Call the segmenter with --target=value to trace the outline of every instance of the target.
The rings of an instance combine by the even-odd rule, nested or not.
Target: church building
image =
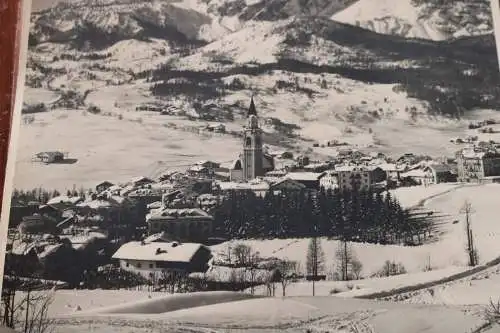
[[[263,132],[259,125],[257,113],[254,101],[252,96],[250,106],[247,113],[247,123],[244,128],[243,143],[243,150],[238,159],[233,162],[230,171],[230,177],[231,181],[237,181],[242,182],[251,180],[263,176],[268,172],[274,170],[274,158],[263,151]]]

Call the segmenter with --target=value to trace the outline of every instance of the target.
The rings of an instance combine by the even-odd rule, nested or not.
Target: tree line
[[[278,194],[269,191],[262,197],[250,192],[230,192],[221,203],[212,213],[214,217],[214,228],[216,236],[235,239],[327,237],[340,239],[346,241],[353,241],[371,243],[390,244],[404,242],[408,244],[418,242],[432,224],[430,217],[420,218],[414,218],[408,210],[403,209],[398,200],[389,193],[383,194],[370,191],[340,191],[336,190],[315,192],[303,191],[282,192]]]

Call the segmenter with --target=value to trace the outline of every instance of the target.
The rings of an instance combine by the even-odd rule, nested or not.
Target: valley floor
[[[206,125],[205,121],[191,121],[179,116],[167,116],[152,112],[135,112],[136,105],[155,101],[148,90],[148,85],[135,84],[131,85],[97,87],[86,99],[86,104],[99,106],[102,112],[96,115],[80,110],[59,110],[23,116],[18,145],[14,188],[29,189],[40,187],[62,191],[76,187],[89,188],[102,181],[124,182],[138,176],[156,176],[171,169],[185,169],[194,163],[205,159],[217,161],[228,166],[243,149],[239,138],[229,134],[198,134],[199,127]],[[467,120],[457,121],[424,117],[415,122],[409,122],[401,115],[367,124],[349,134],[343,133],[348,123],[335,119],[346,115],[332,113],[330,104],[318,103],[313,114],[304,114],[304,110],[294,110],[308,100],[304,98],[300,99],[289,94],[283,93],[275,96],[265,96],[266,108],[261,115],[278,118],[283,121],[300,126],[299,139],[289,143],[299,150],[311,149],[313,143],[336,139],[362,149],[382,152],[395,157],[408,152],[433,156],[451,155],[461,147],[451,144],[450,139],[471,134],[467,127]],[[406,103],[411,103],[404,95],[394,93],[389,85],[372,85],[369,91],[353,82],[347,88],[350,92],[348,97],[339,96],[339,111],[357,92],[376,105],[383,96],[391,96],[386,106],[389,110],[404,109]],[[46,151],[60,151],[68,153],[68,157],[78,160],[73,164],[43,164],[31,162],[34,154]],[[59,97],[49,90],[26,88],[25,99],[27,103],[45,103],[49,105]],[[313,153],[324,157],[337,155],[335,148],[313,148]],[[228,131],[240,132],[242,123],[237,121],[224,123]],[[230,102],[248,103],[249,96],[241,93],[231,96]],[[481,140],[500,140],[500,132],[491,134],[479,134]],[[483,110],[484,117],[495,116]],[[474,112],[470,117],[479,117]]]

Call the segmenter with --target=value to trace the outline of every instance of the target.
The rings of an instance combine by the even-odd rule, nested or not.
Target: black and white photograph
[[[499,11],[495,0],[63,0],[32,0],[24,89],[10,208],[0,313],[2,325],[21,333],[229,333],[496,333],[500,331],[500,101],[500,76],[492,10]]]

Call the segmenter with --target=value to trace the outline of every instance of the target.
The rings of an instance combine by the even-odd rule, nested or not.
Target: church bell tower
[[[259,125],[255,104],[252,96],[247,115],[247,123],[244,129],[243,150],[242,162],[243,166],[243,178],[246,180],[250,180],[260,176],[264,176],[263,158],[262,135],[262,131]]]

